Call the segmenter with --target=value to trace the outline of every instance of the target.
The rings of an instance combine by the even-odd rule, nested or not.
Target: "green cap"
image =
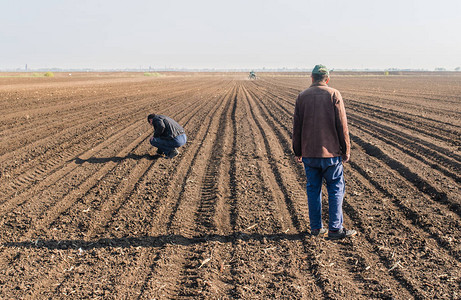
[[[329,72],[326,66],[319,64],[320,65],[316,65],[312,71],[312,74],[320,74],[325,75],[323,74],[329,75]]]

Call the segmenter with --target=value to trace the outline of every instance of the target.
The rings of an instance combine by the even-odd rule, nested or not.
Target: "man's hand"
[[[295,156],[295,158],[298,163],[302,163],[302,156]]]
[[[342,162],[345,163],[349,161],[350,159],[350,154],[345,154],[343,155],[342,156]]]

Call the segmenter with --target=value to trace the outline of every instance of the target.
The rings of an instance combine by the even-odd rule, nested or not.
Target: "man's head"
[[[155,116],[155,114],[149,114],[147,118],[147,119],[150,125],[151,124],[152,126],[152,121]]]
[[[320,64],[318,65],[317,65],[313,68],[311,78],[312,76],[312,82],[323,82],[328,83],[329,79],[329,72],[326,66]]]

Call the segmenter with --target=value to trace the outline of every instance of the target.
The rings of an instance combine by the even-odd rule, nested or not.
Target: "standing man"
[[[184,145],[187,141],[187,137],[184,130],[177,122],[170,118],[166,116],[162,115],[150,114],[147,118],[149,123],[154,127],[154,133],[150,140],[151,145],[158,148],[156,153],[160,155],[165,155],[169,158],[173,158],[179,154],[177,148]]]
[[[323,226],[321,217],[322,207],[322,193],[321,189],[323,178],[326,182],[329,202],[329,224],[328,237],[333,240],[353,236],[358,232],[354,230],[348,230],[343,227],[343,216],[342,207],[345,188],[343,173],[343,162],[347,162],[350,157],[350,140],[344,103],[339,91],[327,86],[330,78],[328,69],[323,65],[316,65],[312,72],[312,85],[298,95],[295,107],[293,125],[293,150],[297,161],[304,164],[307,181],[307,193],[311,234],[315,236],[325,236],[327,231]]]

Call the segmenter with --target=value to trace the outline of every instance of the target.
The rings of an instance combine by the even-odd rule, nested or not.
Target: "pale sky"
[[[422,68],[432,70],[437,67],[451,69],[461,66],[461,0],[320,0],[316,1],[306,0],[161,0],[0,0],[0,69],[23,68],[27,63],[29,68],[90,68],[99,69],[122,68],[162,68],[166,67],[179,68],[311,68],[316,64],[321,63],[336,69],[367,68]]]

